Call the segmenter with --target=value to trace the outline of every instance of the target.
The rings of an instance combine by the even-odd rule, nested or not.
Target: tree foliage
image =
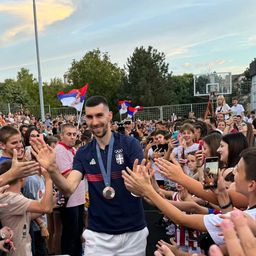
[[[168,79],[168,65],[165,61],[165,57],[164,53],[161,53],[152,47],[150,46],[146,49],[143,47],[136,48],[130,58],[128,58],[126,66],[126,72],[127,70],[126,78],[122,87],[121,97],[126,97],[131,98],[134,104],[147,106],[167,104],[168,98],[165,93],[163,93],[166,87]]]
[[[169,76],[168,83],[165,93],[170,96],[169,97],[170,100],[168,104],[182,104],[194,102],[193,89],[193,74],[182,74],[184,75],[174,76]]]
[[[61,106],[61,102],[57,98],[57,93],[61,91],[67,92],[74,88],[79,88],[88,83],[89,87],[87,97],[94,95],[104,95],[108,100],[112,110],[117,110],[117,99],[131,99],[133,105],[152,106],[190,103],[195,102],[202,101],[202,98],[193,96],[193,74],[188,74],[178,75],[174,76],[169,70],[169,65],[166,61],[165,54],[150,46],[146,48],[142,46],[136,48],[132,54],[128,59],[124,69],[120,68],[116,63],[112,63],[108,54],[97,49],[88,52],[79,60],[73,60],[71,66],[67,72],[68,85],[64,84],[60,78],[54,78],[48,83],[44,83],[43,88],[45,105],[50,105],[52,108]],[[0,106],[2,111],[7,109],[7,104],[14,105],[21,105],[25,108],[29,109],[32,113],[39,113],[39,90],[37,81],[28,69],[22,68],[17,74],[16,79],[7,79],[2,83],[0,83]],[[248,67],[243,74],[244,76],[241,80],[236,76],[238,80],[233,83],[233,94],[248,101],[245,95],[249,95],[251,88],[251,77],[250,70]],[[201,75],[198,79],[198,90],[201,94],[205,92],[205,86],[208,81],[208,77]],[[251,66],[255,65],[256,59],[249,65]],[[215,81],[221,78],[216,77]]]
[[[73,61],[67,75],[69,81],[74,88],[81,87],[88,82],[89,85],[88,96],[93,95],[101,95],[105,96],[108,100],[112,109],[116,109],[117,107],[118,93],[120,89],[121,84],[123,80],[124,72],[117,65],[112,63],[108,54],[106,53],[101,53],[99,49],[98,49],[87,52],[82,59],[78,61],[74,60]]]

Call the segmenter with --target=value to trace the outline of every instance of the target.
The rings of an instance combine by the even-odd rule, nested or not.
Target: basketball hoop
[[[211,92],[215,91],[218,94],[224,95],[233,93],[232,92],[232,74],[229,72],[212,72],[214,73],[200,74],[196,74],[193,76],[194,80],[194,96],[209,96]]]

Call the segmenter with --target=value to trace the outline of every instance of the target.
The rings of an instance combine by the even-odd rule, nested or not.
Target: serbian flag
[[[119,113],[122,114],[126,113],[129,106],[131,106],[131,101],[129,100],[120,100],[119,99],[118,104]]]
[[[67,106],[76,108],[78,111],[82,111],[82,109],[84,102],[86,94],[88,88],[88,84],[85,85],[85,86],[79,89],[74,89],[67,93],[61,92],[58,93],[57,96],[60,101],[61,101],[63,106]]]
[[[140,106],[133,107],[129,106],[128,109],[128,113],[127,118],[133,118],[134,115],[139,111],[144,109],[144,107]]]

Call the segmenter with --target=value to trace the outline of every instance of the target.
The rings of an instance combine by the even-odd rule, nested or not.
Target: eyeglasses
[[[130,125],[132,123],[130,122],[124,122],[124,125]]]

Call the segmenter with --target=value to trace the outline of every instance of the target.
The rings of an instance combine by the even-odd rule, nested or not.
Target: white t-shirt
[[[228,104],[223,105],[225,106],[218,106],[216,109],[215,114],[217,115],[219,113],[223,113],[231,111],[231,109]],[[225,120],[227,120],[229,118],[229,114],[226,114],[225,116]]]
[[[237,104],[235,107],[234,104],[231,108],[231,112],[232,111],[234,115],[241,115],[241,113],[245,111],[243,106],[241,104]]]
[[[223,221],[223,220],[224,219],[220,218],[220,214],[217,215],[211,214],[204,216],[204,224],[207,230],[214,242],[218,245],[224,244],[224,237],[219,235],[219,234],[221,231],[219,227],[217,227],[215,226]],[[250,210],[246,210],[243,212],[249,215],[253,218],[256,219],[256,208]],[[230,213],[228,213],[224,215],[230,215]]]
[[[56,156],[56,163],[59,169],[62,174],[63,175],[71,171],[72,171],[73,160],[75,153],[74,149],[68,149],[63,145],[59,143],[60,144],[57,144],[55,148]],[[74,193],[70,196],[66,205],[66,207],[72,207],[84,204],[85,202],[85,198],[86,186],[87,180],[85,183],[85,179],[83,179],[78,186]]]
[[[189,154],[191,152],[197,151],[199,147],[199,144],[195,143],[194,143],[190,146],[185,148],[184,151],[185,156]],[[172,154],[174,154],[177,160],[179,161],[182,157],[181,158],[182,154],[183,148],[182,146],[178,146],[173,149]],[[191,171],[187,165],[186,163],[183,167],[183,171],[188,175],[192,174],[190,173]]]

